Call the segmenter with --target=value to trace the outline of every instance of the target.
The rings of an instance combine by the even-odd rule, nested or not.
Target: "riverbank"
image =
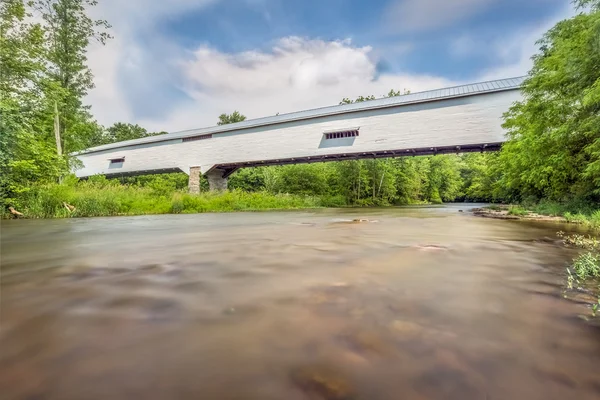
[[[265,192],[247,192],[240,190],[233,190],[219,193],[205,192],[198,195],[192,195],[182,191],[164,190],[148,187],[131,186],[107,183],[85,182],[74,185],[51,185],[35,187],[22,194],[13,202],[15,211],[20,213],[19,218],[37,219],[44,218],[59,218],[172,214],[189,214],[213,212],[310,209],[326,207],[345,207],[344,200],[337,197],[320,197],[303,195],[273,194]],[[14,218],[17,216],[5,211],[1,218]]]
[[[600,326],[600,322],[598,310],[600,306],[600,243],[596,236],[591,235],[585,236],[580,234],[568,235],[558,232],[564,246],[579,249],[581,253],[565,268],[563,297],[574,301],[579,304],[584,304],[590,310],[589,314],[579,314],[581,318],[590,321],[590,316],[594,325]],[[585,214],[580,212],[576,213],[566,212],[562,215],[545,215],[520,206],[497,205],[470,210],[477,216],[487,218],[509,220],[516,220],[539,221],[576,224],[588,228],[594,235],[600,231],[600,212],[596,211]]]
[[[510,205],[495,205],[471,210],[473,214],[480,217],[507,220],[521,220],[536,221],[579,224],[596,230],[600,228],[600,210],[595,210],[588,207],[584,210],[574,211],[566,211],[567,206],[563,206],[557,203],[555,204],[542,203],[542,204],[532,206]]]

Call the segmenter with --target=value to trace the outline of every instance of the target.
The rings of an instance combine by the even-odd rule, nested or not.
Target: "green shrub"
[[[565,206],[559,203],[551,201],[542,201],[536,204],[531,207],[532,211],[533,211],[539,214],[553,216],[559,216],[564,214],[565,210]]]
[[[524,208],[520,206],[511,206],[510,208],[509,206],[508,214],[510,215],[521,216],[525,216],[529,214],[529,211]]]
[[[596,229],[600,228],[600,210],[596,210],[598,211],[593,212],[590,217],[589,220],[590,225],[595,229]]]
[[[172,182],[164,181],[165,185],[161,187],[160,180],[154,181],[149,186],[123,185],[117,181],[99,177],[79,182],[67,178],[63,184],[55,184],[35,186],[24,192],[15,201],[15,206],[29,218],[55,218],[153,214],[246,211],[278,209],[301,209],[345,205],[343,196],[328,196],[323,198],[315,196],[282,194],[271,194],[264,191],[251,193],[240,190],[221,192],[204,192],[198,195],[192,195],[180,190],[167,190],[172,187]],[[74,212],[68,211],[63,202],[75,207]]]
[[[566,235],[562,232],[558,232],[557,236],[563,239],[564,244],[569,245],[588,250],[596,250],[600,249],[600,241],[596,237],[592,236],[587,236],[576,234],[570,235]]]
[[[600,241],[596,238],[592,236],[574,235],[566,235],[562,232],[558,232],[558,236],[562,238],[565,244],[573,245],[588,250],[574,259],[571,268],[566,268],[566,289],[563,296],[567,297],[567,290],[573,290],[577,284],[577,289],[580,289],[579,285],[582,285],[594,295],[597,300],[591,306],[592,316],[596,318],[598,308],[600,305],[600,285],[598,285],[600,276]]]
[[[586,252],[577,257],[574,261],[573,265],[573,269],[578,279],[583,281],[588,279],[600,277],[600,255],[590,252]]]
[[[580,213],[574,214],[573,214],[569,212],[564,213],[564,217],[567,222],[574,223],[584,224],[588,222],[588,218],[584,215]]]

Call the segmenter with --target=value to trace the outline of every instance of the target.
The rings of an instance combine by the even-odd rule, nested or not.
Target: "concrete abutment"
[[[228,184],[228,178],[223,177],[224,171],[217,169],[213,169],[215,170],[208,171],[205,175],[208,181],[210,191],[222,191],[227,190]],[[197,167],[190,167],[189,174],[188,189],[190,194],[199,194],[201,190],[200,187],[201,169],[198,165]]]
[[[227,190],[228,184],[228,178],[223,177],[224,171],[218,169],[214,169],[209,171],[204,175],[207,177],[209,185],[209,191],[222,191]]]

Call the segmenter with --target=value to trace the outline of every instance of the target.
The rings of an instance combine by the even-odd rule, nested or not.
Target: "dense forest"
[[[10,206],[35,216],[64,215],[62,204],[69,203],[81,210],[96,210],[82,215],[158,212],[192,212],[223,208],[236,209],[231,203],[251,201],[240,209],[275,207],[396,205],[458,201],[477,201],[560,204],[563,210],[593,210],[600,199],[600,0],[574,0],[577,15],[557,24],[539,40],[539,50],[523,87],[524,100],[507,111],[504,124],[508,139],[501,152],[353,161],[245,169],[236,172],[229,180],[230,193],[220,195],[227,200],[218,200],[218,195],[201,194],[202,202],[185,193],[187,177],[185,173],[108,180],[100,177],[80,183],[69,174],[77,164],[69,154],[92,146],[143,137],[165,132],[149,132],[137,125],[119,123],[104,128],[94,120],[92,109],[85,104],[86,95],[94,87],[93,74],[87,64],[86,51],[94,40],[110,47],[111,29],[108,21],[94,20],[88,15],[96,0],[1,0],[0,9],[0,201],[3,212]],[[246,119],[239,111],[214,117],[219,126]],[[354,100],[344,98],[341,103],[372,100],[373,96],[362,96]],[[410,91],[392,89],[387,96],[402,96]],[[113,193],[107,197],[107,186]]]

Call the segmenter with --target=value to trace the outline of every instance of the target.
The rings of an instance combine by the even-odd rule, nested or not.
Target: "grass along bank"
[[[168,214],[267,210],[284,209],[305,209],[325,207],[338,207],[346,205],[340,197],[323,197],[281,194],[272,194],[264,192],[247,192],[239,190],[233,190],[221,193],[205,192],[198,195],[191,195],[182,190],[174,190],[168,187],[148,187],[129,185],[122,185],[114,181],[100,179],[78,182],[69,179],[62,184],[43,185],[30,188],[11,201],[15,208],[26,218],[55,218]],[[3,218],[10,218],[11,214],[5,213]]]
[[[484,217],[502,219],[513,219],[564,222],[578,224],[596,230],[600,230],[600,207],[588,204],[572,203],[542,202],[535,204],[501,205],[493,205],[479,209],[473,210],[476,215]]]
[[[597,317],[600,311],[600,242],[596,237],[579,235],[569,235],[559,232],[558,235],[562,239],[564,244],[568,246],[578,248],[584,251],[573,260],[573,264],[566,268],[566,286],[563,294],[565,298],[573,298],[588,303],[590,308],[592,317]]]

